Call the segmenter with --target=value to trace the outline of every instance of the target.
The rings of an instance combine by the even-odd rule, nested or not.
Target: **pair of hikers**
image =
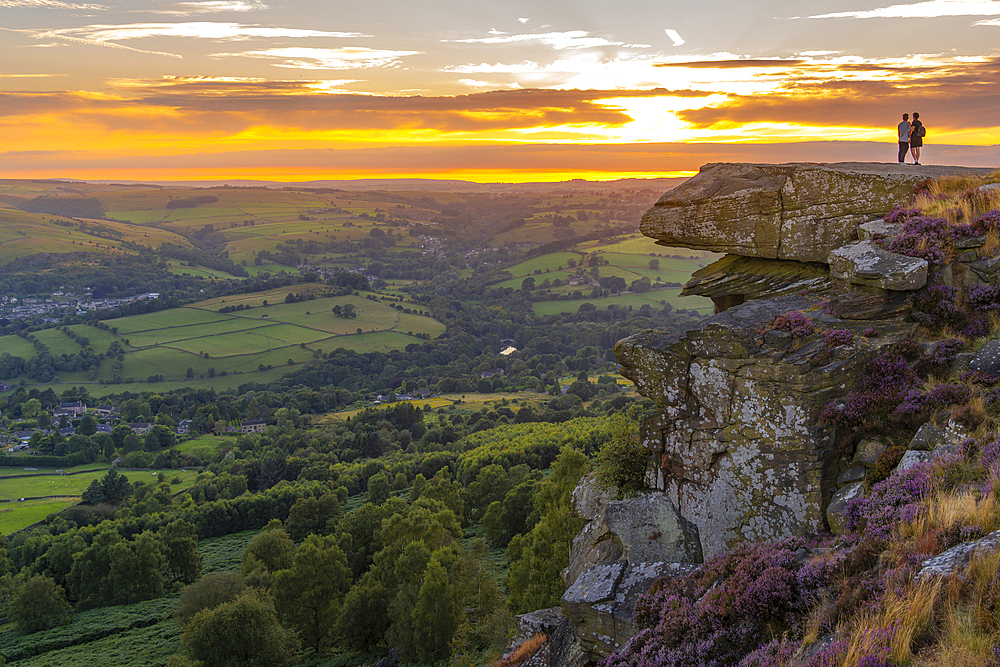
[[[908,148],[913,156],[915,166],[920,164],[920,155],[923,141],[926,131],[922,123],[919,119],[919,113],[913,112],[913,122],[909,122],[909,115],[905,113],[902,116],[902,121],[898,126],[898,137],[899,145],[898,162],[905,165],[905,158]]]

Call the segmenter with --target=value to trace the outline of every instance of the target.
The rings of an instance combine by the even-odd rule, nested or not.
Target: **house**
[[[259,433],[264,433],[266,426],[266,422],[262,419],[249,419],[240,421],[240,432],[244,434]]]
[[[98,424],[96,427],[98,433],[104,433],[111,434],[113,431],[113,427],[108,424]]]
[[[118,413],[118,409],[110,405],[99,405],[92,409],[92,411],[99,416],[104,417],[108,417]]]
[[[178,424],[176,431],[179,434],[190,434],[191,419],[184,419],[186,420],[181,420]]]
[[[152,423],[141,422],[139,423],[130,423],[129,426],[133,432],[139,435],[144,435],[150,430],[153,425]]]
[[[57,409],[59,411],[68,411],[73,413],[78,416],[87,413],[87,406],[80,401],[74,402],[64,402],[60,403]]]

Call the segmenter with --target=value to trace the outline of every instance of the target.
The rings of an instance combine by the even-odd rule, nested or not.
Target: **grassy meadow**
[[[0,534],[6,535],[38,522],[50,515],[80,502],[80,497],[93,480],[103,477],[110,466],[93,464],[64,470],[62,475],[51,470],[23,471],[19,468],[0,468]],[[173,492],[180,491],[191,483],[197,475],[195,471],[165,470],[168,480],[179,476],[181,483],[171,487]],[[149,481],[156,471],[121,471],[132,481],[142,480]]]

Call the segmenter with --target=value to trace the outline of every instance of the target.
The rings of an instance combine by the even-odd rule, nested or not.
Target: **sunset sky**
[[[661,1],[505,0],[343,2],[326,0],[96,0],[0,0],[0,178],[63,178],[128,180],[261,179],[284,181],[378,177],[460,178],[481,181],[521,181],[680,175],[711,161],[894,161],[900,113],[919,111],[928,129],[923,163],[1000,167],[1000,0],[934,0],[901,4],[873,0]]]

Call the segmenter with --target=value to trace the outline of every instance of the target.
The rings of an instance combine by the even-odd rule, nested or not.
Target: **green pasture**
[[[34,332],[35,337],[44,344],[48,346],[50,353],[57,357],[63,354],[71,355],[79,353],[82,349],[76,341],[68,336],[59,328],[52,328]]]
[[[85,471],[78,474],[56,474],[52,470],[27,473],[22,471],[23,477],[13,477],[21,468],[0,468],[4,472],[3,483],[0,487],[0,534],[9,534],[43,520],[50,515],[80,502],[80,497],[92,481],[105,475],[109,467],[105,463],[101,468],[90,465],[69,469],[65,472]],[[191,483],[198,474],[194,471],[163,470],[169,479],[179,475],[183,483],[171,487],[174,492],[179,491]],[[131,481],[155,482],[155,475],[150,471],[121,471]],[[40,499],[19,501],[23,497]]]
[[[170,327],[183,327],[195,324],[220,321],[228,318],[226,315],[208,311],[194,307],[183,307],[144,314],[124,317],[105,321],[109,327],[117,328],[118,334],[128,336],[133,333]]]
[[[318,283],[300,283],[295,285],[266,291],[231,295],[209,299],[192,304],[188,307],[206,310],[217,311],[220,307],[228,305],[243,305],[253,307],[261,306],[265,300],[272,306],[282,305],[288,293],[316,292],[317,294],[329,289],[326,285]],[[258,316],[266,311],[261,311],[253,314],[240,312],[233,314],[245,317]]]
[[[526,260],[507,269],[514,276],[523,277],[533,275],[537,269],[543,272],[550,271],[558,271],[560,266],[565,269],[569,267],[569,261],[573,260],[578,263],[582,256],[579,253],[567,252],[559,252],[544,255]]]
[[[107,331],[88,325],[71,325],[69,328],[78,335],[86,337],[90,340],[90,344],[96,351],[101,352],[106,351],[111,344],[116,339],[115,335]]]
[[[176,275],[186,275],[205,278],[228,279],[235,277],[226,272],[199,266],[193,267],[182,265],[178,262],[168,262],[167,270]]]
[[[591,303],[600,309],[612,304],[625,307],[632,306],[635,310],[647,304],[655,308],[662,308],[661,300],[678,309],[695,310],[704,314],[713,314],[714,306],[711,300],[704,297],[691,296],[679,297],[680,288],[659,288],[642,294],[631,293],[593,299],[587,298],[580,300],[552,301],[537,302],[533,304],[535,313],[539,315],[546,315],[560,313],[575,313],[583,303]]]
[[[304,349],[296,345],[269,351],[259,352],[252,352],[224,357],[208,359],[204,359],[193,366],[196,370],[196,374],[204,375],[209,367],[215,368],[217,373],[223,371],[231,373],[257,372],[259,365],[278,367],[285,367],[290,358],[297,364],[306,362],[312,359],[312,350],[308,348]],[[251,378],[243,381],[264,381]],[[291,368],[287,368],[282,372],[289,372]]]
[[[31,342],[14,335],[8,335],[4,336],[0,336],[0,354],[5,353],[21,357],[27,360],[35,356],[35,348]]]
[[[220,315],[223,319],[208,323],[148,330],[129,334],[129,339],[131,347],[140,348],[150,346],[158,343],[162,345],[176,341],[191,339],[197,339],[207,336],[216,336],[235,331],[247,330],[272,324],[268,320],[252,319],[248,317],[232,317],[228,315]]]
[[[44,520],[50,515],[64,510],[79,503],[79,497],[65,497],[61,498],[43,498],[45,499],[5,502],[0,502],[0,534],[7,535]]]
[[[253,265],[252,262],[248,262],[248,266],[243,268],[252,276],[256,276],[263,273],[269,273],[272,275],[276,275],[283,271],[292,274],[297,274],[301,273],[296,267],[292,267],[276,264],[269,264]]]
[[[260,531],[254,530],[248,530],[216,538],[210,538],[199,541],[198,549],[203,558],[202,574],[239,571],[243,552],[250,542]]]
[[[446,328],[444,324],[430,317],[413,314],[398,313],[399,320],[396,328],[398,332],[406,333],[410,332],[415,333],[424,333],[429,334],[431,338],[435,338],[441,335],[445,332]]]
[[[232,446],[235,442],[235,438],[230,436],[220,436],[205,434],[176,445],[175,449],[181,453],[188,454],[200,449],[206,449],[215,452],[226,446]]]
[[[121,377],[144,381],[148,376],[162,374],[167,378],[180,378],[184,376],[187,367],[193,366],[200,361],[208,361],[190,353],[168,347],[161,346],[154,348],[148,348],[126,354]],[[110,362],[108,365],[102,364],[99,378],[110,379]]]

